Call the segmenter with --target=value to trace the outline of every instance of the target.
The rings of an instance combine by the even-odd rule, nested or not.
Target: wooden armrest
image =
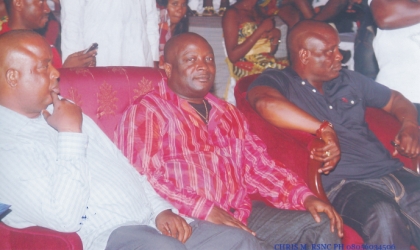
[[[322,167],[324,163],[313,159],[309,159],[308,167],[309,181],[308,185],[311,191],[319,198],[325,202],[329,204],[331,204],[330,203],[323,188],[321,177],[321,173],[318,173],[318,169]],[[325,142],[318,138],[316,138],[311,141],[309,145],[309,149],[310,151],[314,148],[324,147],[325,143]]]

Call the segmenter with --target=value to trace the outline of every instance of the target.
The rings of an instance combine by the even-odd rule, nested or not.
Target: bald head
[[[309,20],[305,20],[300,22],[292,28],[288,35],[287,42],[290,58],[292,65],[298,62],[299,52],[302,49],[309,49],[317,46],[317,41],[324,41],[329,40],[333,37],[338,36],[336,30],[327,23]]]
[[[0,105],[29,117],[35,117],[52,102],[51,91],[58,93],[58,88],[57,79],[59,75],[58,71],[51,65],[52,56],[51,48],[43,37],[33,31],[25,30],[12,30],[0,36]]]
[[[166,43],[164,50],[164,56],[165,62],[171,63],[175,62],[176,58],[180,52],[181,51],[187,46],[190,44],[204,44],[213,51],[209,43],[201,36],[195,33],[189,32],[185,33],[183,33],[173,37]]]
[[[3,73],[10,68],[19,68],[19,66],[25,63],[25,56],[28,57],[33,55],[35,49],[41,46],[45,49],[49,50],[49,46],[45,39],[37,33],[33,31],[29,30],[13,30],[0,35],[0,71]],[[4,80],[3,75],[0,79],[0,83],[3,79]]]

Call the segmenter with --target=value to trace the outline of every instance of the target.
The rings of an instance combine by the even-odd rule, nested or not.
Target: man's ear
[[[18,11],[22,11],[22,10],[24,6],[23,0],[12,0],[12,8],[16,9]]]
[[[167,76],[169,78],[171,77],[172,67],[172,65],[166,62],[165,62],[163,66],[164,66],[164,69]]]
[[[6,72],[6,81],[11,88],[15,88],[17,85],[19,77],[19,71],[14,69],[8,69]]]
[[[299,59],[302,63],[302,64],[306,65],[308,63],[308,59],[310,55],[310,53],[307,49],[301,48],[303,49],[300,49],[298,53],[299,57]]]

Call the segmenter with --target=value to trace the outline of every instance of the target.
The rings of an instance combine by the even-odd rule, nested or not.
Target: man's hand
[[[94,50],[84,54],[84,50],[69,55],[63,64],[63,68],[84,67],[95,67],[96,65],[96,58],[97,50]]]
[[[404,156],[409,158],[413,158],[418,156],[420,152],[419,133],[419,129],[417,123],[413,122],[404,122],[399,132],[396,136],[394,142],[395,150],[392,156],[395,156],[399,153]]]
[[[339,144],[338,138],[333,128],[329,127],[325,127],[327,128],[323,129],[321,134],[322,140],[327,144],[323,147],[313,149],[310,153],[310,158],[320,161],[324,163],[323,167],[318,170],[319,173],[329,174],[329,172],[333,170],[339,161],[341,157],[341,152]]]
[[[170,210],[165,210],[159,214],[156,218],[156,226],[164,235],[172,237],[184,243],[188,240],[192,233],[192,229],[190,225],[180,216],[175,214]]]
[[[58,97],[57,93],[53,92],[51,94],[53,102],[54,109],[51,115],[47,110],[43,110],[42,114],[49,125],[55,129],[59,132],[71,132],[80,133],[82,129],[82,120],[83,120],[81,108],[75,104],[68,101],[64,99],[60,100]]]
[[[215,224],[221,224],[239,228],[244,230],[250,233],[255,236],[255,232],[252,231],[246,226],[241,222],[222,209],[216,206],[213,206],[212,211],[211,209],[210,213],[207,218],[207,221],[211,222]]]
[[[318,213],[322,212],[326,213],[330,220],[330,228],[331,232],[334,232],[336,227],[337,229],[337,233],[339,237],[343,237],[343,221],[341,217],[335,210],[331,205],[327,204],[318,198],[312,195],[306,198],[304,202],[304,206],[308,212],[310,212],[313,217],[318,224],[321,220],[318,214]]]

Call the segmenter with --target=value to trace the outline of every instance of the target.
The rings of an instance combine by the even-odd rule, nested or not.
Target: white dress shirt
[[[86,49],[93,43],[98,43],[97,66],[153,66],[153,61],[159,61],[158,50],[159,39],[158,24],[158,16],[156,10],[156,4],[155,0],[125,0],[121,1],[111,0],[61,0],[61,12],[62,34],[61,47],[64,60],[72,53]]]
[[[177,212],[172,206],[158,195],[145,178],[138,173],[109,139],[89,117],[83,116],[83,133],[59,133],[47,124],[42,115],[34,119],[28,118],[0,105],[0,202],[11,205],[11,211],[3,220],[7,225],[17,228],[23,228],[36,225],[63,232],[77,232],[81,238],[85,249],[104,249],[110,234],[116,228],[126,225],[147,225],[155,227],[155,217],[164,210],[171,209]],[[52,113],[52,105],[48,109]]]

